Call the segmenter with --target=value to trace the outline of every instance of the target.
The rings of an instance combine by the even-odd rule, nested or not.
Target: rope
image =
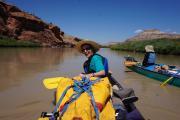
[[[67,92],[72,86],[68,86],[64,91],[59,100],[55,107],[54,112],[53,110],[53,114],[50,119],[51,120],[55,120],[55,115],[63,99]]]
[[[66,111],[69,105],[80,97],[81,94],[85,92],[91,97],[91,102],[93,106],[96,116],[96,120],[99,120],[99,112],[97,107],[95,101],[91,87],[91,86],[97,82],[101,81],[100,80],[100,78],[95,79],[97,80],[92,81],[88,78],[87,77],[83,77],[81,81],[80,79],[79,81],[74,79],[74,85],[70,86],[69,86],[65,89],[58,102],[56,105],[55,110],[54,108],[53,114],[55,114],[57,112],[60,105],[63,99],[67,92],[70,88],[74,88],[73,89],[75,93],[71,95],[70,99],[66,102],[61,113],[60,112],[60,117],[63,116],[63,115]],[[54,116],[52,116],[50,120],[54,120]]]

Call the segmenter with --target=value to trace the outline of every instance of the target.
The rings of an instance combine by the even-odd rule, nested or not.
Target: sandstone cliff
[[[137,35],[133,37],[126,40],[126,41],[139,40],[148,40],[159,39],[163,38],[172,39],[176,39],[180,38],[180,34],[175,34],[162,32],[156,29],[151,29],[153,30],[145,30]]]
[[[73,46],[76,42],[77,38],[79,40],[81,39],[71,36],[67,37],[68,35],[65,36],[64,32],[57,26],[49,23],[46,23],[38,17],[28,13],[21,10],[15,6],[6,4],[7,3],[0,2],[0,35],[6,36],[14,38],[18,40],[32,41],[33,42],[39,43],[43,46],[50,47]],[[68,40],[69,37],[72,40]]]

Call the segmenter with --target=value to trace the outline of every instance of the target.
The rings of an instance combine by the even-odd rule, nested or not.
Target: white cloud
[[[139,33],[144,31],[142,29],[138,29],[133,32],[135,33]]]

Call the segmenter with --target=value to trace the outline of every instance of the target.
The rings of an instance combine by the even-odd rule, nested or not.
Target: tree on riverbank
[[[153,45],[156,52],[156,53],[163,54],[169,54],[180,55],[180,39],[172,39],[163,38],[159,39],[148,40],[138,41],[128,41],[121,43],[113,45],[108,46],[113,50],[131,51],[138,52],[145,52],[144,47],[147,45]]]
[[[0,36],[0,47],[38,47],[42,46],[38,43],[33,42],[29,41],[19,41],[12,38],[11,38],[4,36]]]

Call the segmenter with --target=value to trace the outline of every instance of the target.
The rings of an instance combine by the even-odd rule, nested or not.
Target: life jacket
[[[154,52],[150,52],[149,55],[147,62],[149,64],[154,64],[155,62],[156,56]]]
[[[94,55],[97,55],[101,57],[102,59],[103,64],[105,72],[105,76],[107,76],[109,71],[108,62],[107,58],[104,57],[98,54],[94,54],[86,61],[85,61],[83,65],[84,71],[86,74],[91,73],[97,72],[95,71],[90,71],[89,67],[90,69],[90,64],[92,59]]]

